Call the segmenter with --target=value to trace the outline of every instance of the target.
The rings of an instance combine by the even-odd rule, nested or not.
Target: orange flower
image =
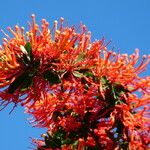
[[[61,18],[61,22],[59,30],[57,27],[57,21],[55,21],[52,29],[50,31],[48,22],[44,18],[42,21],[41,30],[35,21],[35,17],[36,16],[32,15],[32,26],[29,22],[29,31],[24,34],[24,28],[16,26],[14,30],[9,27],[8,30],[12,33],[14,37],[12,38],[5,34],[8,39],[4,39],[3,46],[0,53],[0,87],[6,89],[0,93],[0,97],[4,97],[2,99],[10,102],[17,102],[13,98],[9,99],[8,94],[12,94],[19,98],[18,102],[24,105],[30,102],[34,103],[36,100],[41,98],[45,93],[54,88],[54,90],[58,88],[53,84],[57,83],[57,84],[61,83],[60,79],[62,79],[67,73],[70,74],[80,66],[82,68],[88,68],[94,64],[92,63],[86,64],[92,55],[96,52],[94,51],[86,56],[90,42],[90,33],[85,34],[86,30],[85,25],[81,25],[81,33],[77,33],[75,27],[63,27],[63,18]],[[50,79],[49,75],[56,79]],[[88,59],[85,61],[82,59],[84,58]],[[25,95],[26,99],[22,99]]]
[[[91,33],[87,31],[85,25],[80,25],[79,29],[63,25],[64,19],[60,18],[60,24],[56,21],[50,30],[49,23],[43,18],[41,28],[37,25],[34,14],[32,17],[32,23],[29,23],[29,31],[25,32],[23,27],[15,26],[14,30],[9,27],[8,29],[13,35],[12,39],[5,33],[6,38],[3,39],[2,47],[0,47],[0,88],[2,89],[0,93],[1,107],[5,107],[10,103],[19,104],[25,107],[27,113],[33,117],[31,122],[33,126],[40,127],[45,127],[50,131],[43,141],[36,142],[38,149],[59,149],[68,150],[74,148],[80,150],[84,148],[106,149],[110,150],[115,149],[145,149],[149,148],[149,144],[150,115],[149,111],[150,101],[150,77],[140,77],[140,75],[146,68],[150,60],[150,56],[143,56],[141,63],[138,49],[132,55],[122,54],[117,54],[107,49],[107,44],[104,43],[104,38],[91,43]]]

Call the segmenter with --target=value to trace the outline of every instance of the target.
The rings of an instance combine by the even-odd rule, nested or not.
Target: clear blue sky
[[[112,39],[111,46],[114,46],[117,51],[119,48],[122,53],[132,53],[136,47],[141,50],[141,54],[150,54],[150,0],[98,0],[77,0],[73,1],[69,0],[11,0],[2,0],[0,7],[0,29],[6,29],[8,25],[12,27],[16,24],[27,27],[27,21],[30,20],[31,13],[35,13],[39,23],[42,18],[45,18],[52,24],[54,20],[64,17],[68,21],[70,25],[78,25],[82,21],[88,28],[92,33],[92,39],[99,39],[104,35],[108,41]],[[27,115],[23,114],[24,110],[18,107],[10,116],[9,113],[10,107],[0,112],[0,150],[26,150],[33,145],[30,144],[30,137],[39,137],[43,130],[39,129],[33,128],[26,122]],[[149,68],[146,74],[149,75],[150,73]],[[4,36],[0,33],[0,39]]]

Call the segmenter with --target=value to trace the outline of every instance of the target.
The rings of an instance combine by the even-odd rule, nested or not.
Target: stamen
[[[24,41],[25,41],[25,37],[24,32],[25,31],[24,27],[21,27],[20,30],[21,32],[21,36]]]
[[[9,39],[11,39],[9,35],[7,34],[1,29],[1,32]]]
[[[63,26],[64,18],[61,17],[60,20],[60,31],[62,31]]]
[[[17,25],[15,25],[15,29],[17,33],[19,30],[19,26]]]
[[[5,38],[3,38],[3,42],[8,43],[8,40]]]
[[[17,37],[16,33],[10,28],[12,27],[8,27],[7,30],[11,32],[15,37]]]
[[[33,28],[34,28],[36,24],[35,15],[36,14],[32,14],[31,17],[32,18]]]
[[[141,63],[139,65],[135,70],[136,72],[140,71],[140,72],[144,71],[142,70],[145,69],[149,62],[149,58],[145,63],[146,55],[143,55]]]
[[[54,22],[54,29],[57,30],[58,21],[56,19]]]

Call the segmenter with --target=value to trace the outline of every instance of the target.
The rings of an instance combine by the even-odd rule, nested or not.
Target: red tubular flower
[[[85,66],[84,61],[83,63],[84,52],[89,45],[90,41],[90,33],[85,34],[86,29],[84,25],[81,25],[81,33],[77,33],[74,27],[63,27],[63,18],[61,18],[61,24],[59,29],[57,29],[57,21],[55,21],[52,29],[50,31],[48,22],[43,18],[41,28],[40,30],[38,26],[35,21],[35,17],[36,16],[32,15],[33,24],[29,24],[29,32],[24,33],[24,28],[22,27],[15,26],[15,30],[12,30],[9,26],[8,30],[14,35],[14,38],[10,38],[9,36],[4,33],[7,37],[7,39],[4,39],[3,46],[1,49],[0,58],[1,58],[0,65],[0,87],[6,89],[0,93],[0,97],[4,100],[6,100],[4,105],[11,102],[20,103],[24,105],[30,102],[34,103],[38,98],[43,97],[45,93],[54,88],[54,90],[58,88],[53,86],[56,82],[58,85],[61,81],[60,80],[66,73],[71,74],[79,66],[85,68],[91,67],[91,64]],[[27,97],[25,100],[21,98],[25,96]],[[51,76],[55,79],[50,79],[49,76]],[[78,47],[74,47],[77,43]],[[87,58],[88,61],[91,58]],[[26,82],[28,79],[28,83]],[[14,99],[18,99],[17,101]],[[79,65],[82,64],[82,66]]]
[[[29,31],[24,34],[24,28],[16,26],[14,30],[7,28],[15,36],[11,39],[7,34],[3,40],[3,44],[0,51],[0,88],[2,89],[0,93],[1,102],[1,106],[4,107],[13,102],[16,106],[18,103],[25,107],[26,112],[32,116],[31,122],[33,126],[40,127],[46,127],[48,131],[43,140],[33,140],[39,150],[47,150],[56,149],[69,150],[73,149],[77,150],[88,149],[105,149],[109,150],[118,149],[128,149],[133,150],[138,149],[149,149],[150,129],[150,115],[149,111],[150,101],[150,77],[140,77],[140,75],[146,68],[150,60],[150,56],[143,56],[142,61],[139,63],[139,50],[136,50],[132,55],[122,54],[117,54],[107,49],[107,44],[104,44],[104,38],[98,41],[91,42],[91,33],[87,31],[85,25],[80,25],[79,30],[74,27],[63,26],[64,19],[60,18],[60,25],[55,21],[51,30],[49,27],[49,23],[43,18],[41,28],[37,25],[34,14],[32,17],[32,24],[29,23]]]

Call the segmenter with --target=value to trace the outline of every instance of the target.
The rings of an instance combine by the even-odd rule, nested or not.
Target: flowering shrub
[[[33,143],[37,146],[37,150],[101,150],[138,150],[150,149],[150,76],[144,77],[139,76],[146,68],[150,60],[150,56],[143,56],[141,61],[139,61],[139,53],[138,48],[132,55],[122,54],[118,54],[107,49],[104,39],[98,40],[91,42],[91,33],[87,31],[86,26],[81,24],[79,28],[62,25],[65,23],[62,17],[59,25],[56,20],[53,26],[50,30],[49,23],[43,18],[41,28],[37,25],[34,14],[32,15],[32,24],[29,23],[29,31],[25,33],[24,28],[16,26],[13,30],[9,26],[8,30],[14,35],[11,37],[4,32],[6,38],[3,39],[3,43],[0,49],[0,93],[1,109],[5,108],[8,104],[13,103],[15,108],[18,105],[24,106],[26,112],[32,116],[31,122],[34,127],[47,128],[47,133],[42,135],[42,139],[33,139]]]

